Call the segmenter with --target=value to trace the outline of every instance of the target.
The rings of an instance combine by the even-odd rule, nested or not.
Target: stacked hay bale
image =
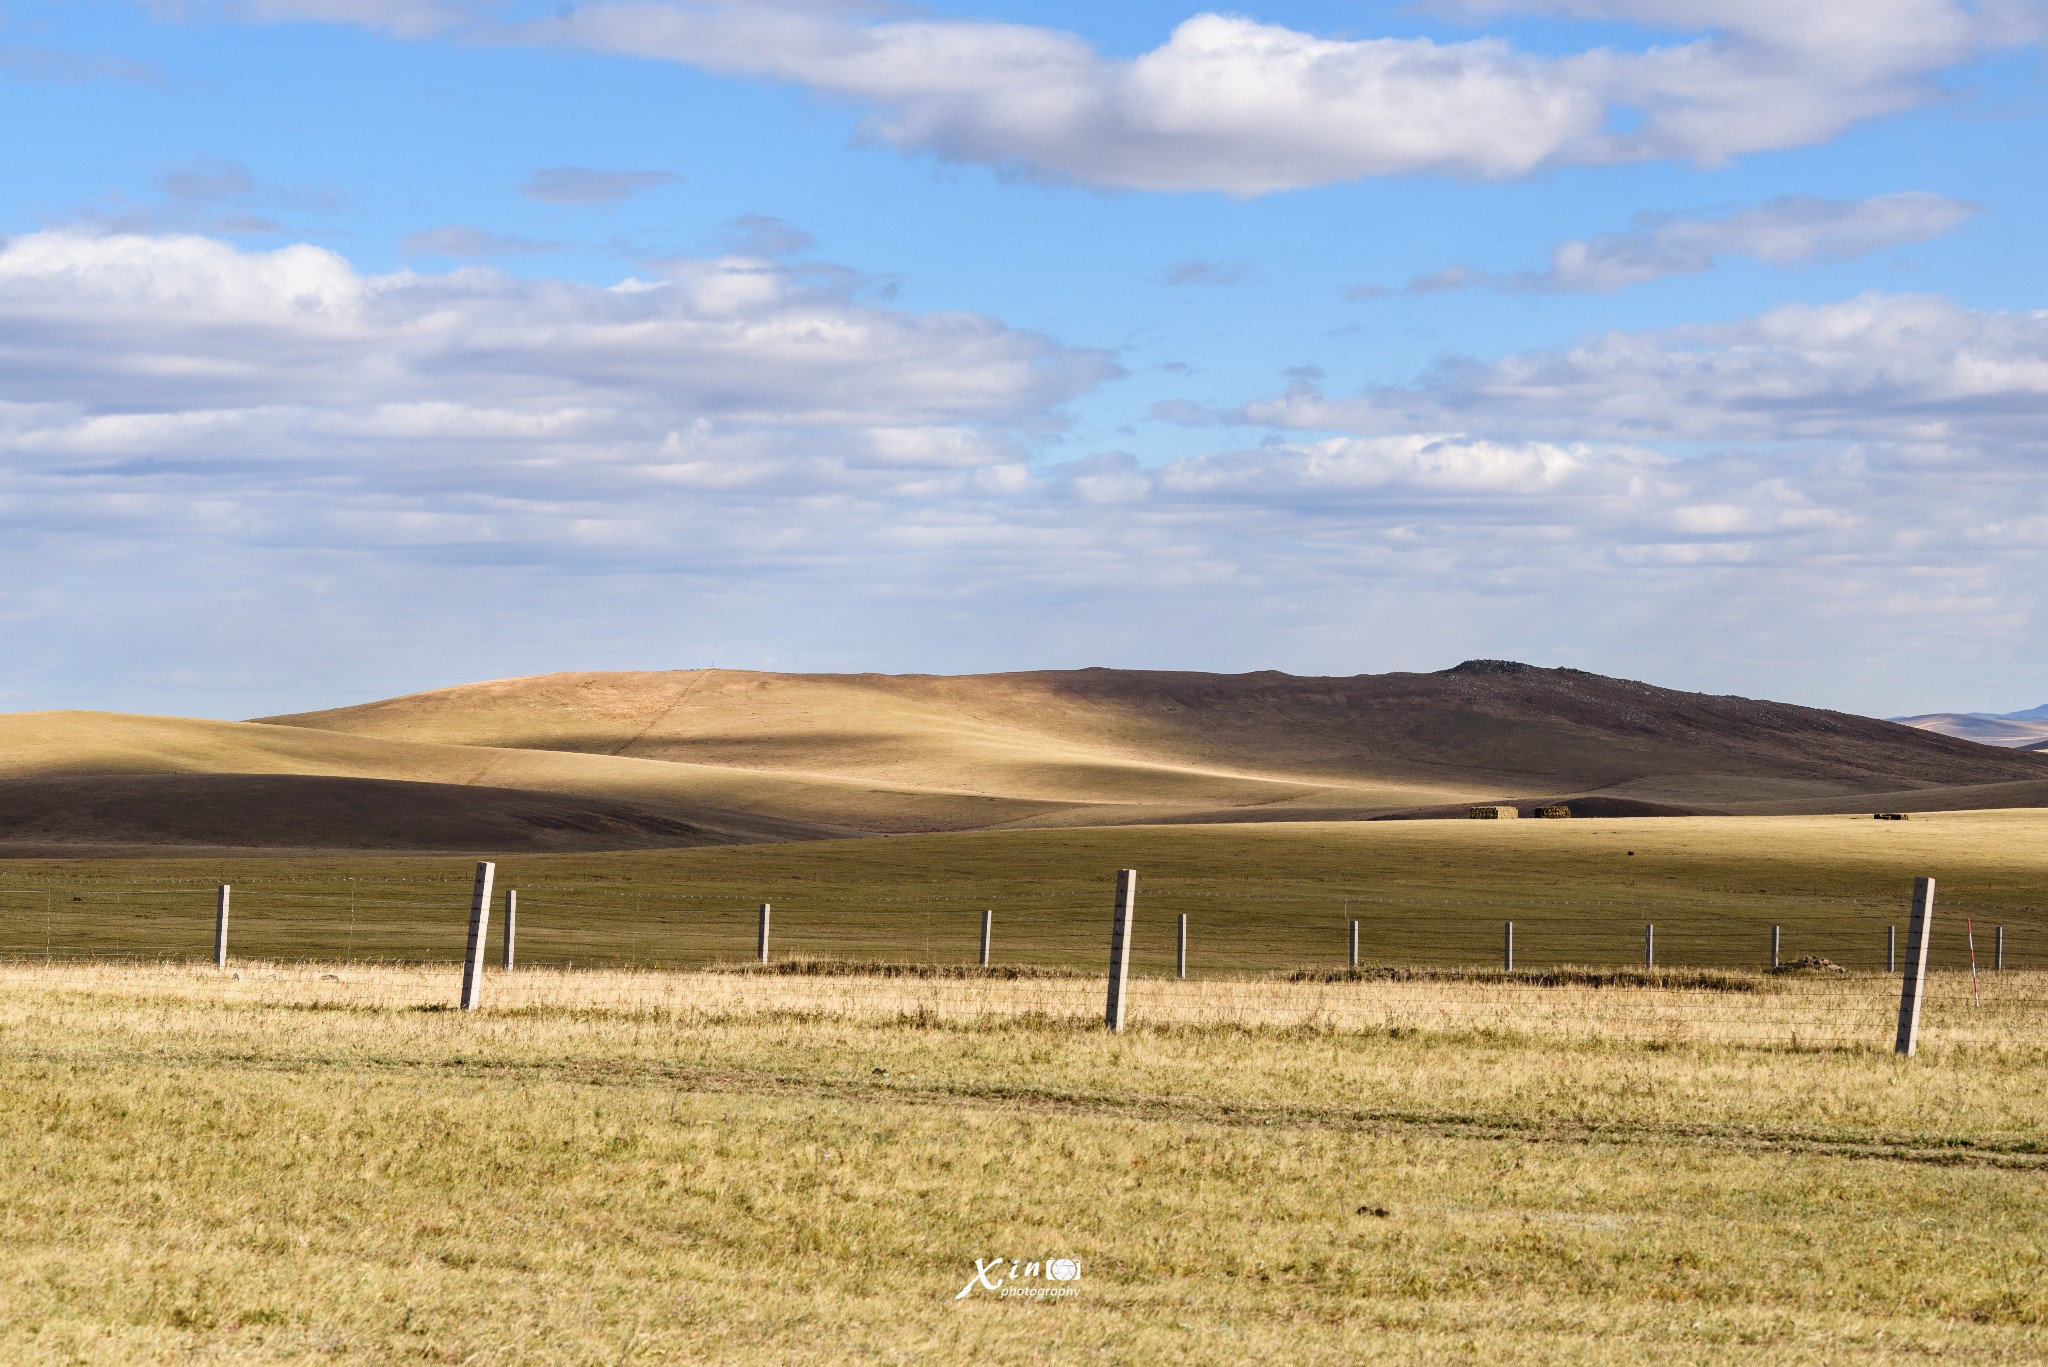
[[[1533,816],[1544,819],[1569,819],[1573,815],[1568,805],[1543,805],[1535,809]]]
[[[1514,819],[1519,817],[1519,811],[1513,806],[1504,806],[1488,805],[1488,806],[1470,806],[1468,815],[1472,819]]]

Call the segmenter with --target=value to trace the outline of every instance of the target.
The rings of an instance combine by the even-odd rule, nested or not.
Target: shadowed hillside
[[[785,675],[723,670],[553,675],[465,686],[271,722],[413,741],[564,750],[797,775],[827,775],[1045,802],[1139,809],[1177,806],[1184,817],[1267,819],[1342,809],[1349,815],[1483,798],[1592,797],[1710,809],[1821,801],[1869,793],[2048,780],[2042,761],[1872,719],[1772,702],[1686,693],[1569,670],[1476,660],[1438,673],[1316,678],[1269,672],[1235,675],[1097,669],[964,677]],[[1067,820],[1083,814],[1063,811],[1024,820]]]
[[[596,849],[779,840],[845,833],[833,828],[763,813],[816,788],[766,777],[697,775],[691,767],[603,757],[414,744],[255,724],[83,712],[0,715],[0,846],[174,844],[416,849]],[[508,806],[511,795],[533,801]]]
[[[426,849],[589,849],[783,840],[876,833],[1151,823],[1265,822],[1456,814],[1471,801],[1569,802],[1581,816],[2034,806],[2048,801],[2048,754],[1997,749],[1881,721],[1777,703],[1686,693],[1569,670],[1475,660],[1439,673],[1320,678],[1092,669],[964,677],[789,675],[720,670],[562,674],[462,686],[335,710],[240,723],[71,712],[0,716],[0,849],[71,844]]]
[[[0,826],[12,844],[58,855],[70,848],[146,848],[169,844],[197,848],[302,849],[319,842],[338,849],[552,853],[733,843],[732,837],[622,803],[521,790],[330,776],[246,774],[130,774],[0,780]]]

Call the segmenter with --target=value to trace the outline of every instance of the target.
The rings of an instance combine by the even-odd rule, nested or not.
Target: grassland
[[[1625,1361],[2041,1361],[2048,1308],[2048,809],[1921,814],[1904,823],[1834,816],[1565,821],[1095,825],[590,854],[496,855],[498,887],[520,891],[520,971],[487,973],[482,1012],[452,1011],[475,854],[7,859],[0,884],[0,1362],[563,1363]],[[754,717],[751,693],[695,713],[637,693],[501,711],[514,731],[460,732],[408,701],[351,735],[306,728],[79,718],[66,734],[17,725],[29,772],[311,773],[629,796],[693,820],[720,805],[778,819],[957,824],[1138,818],[1157,802],[1315,806],[1278,777],[1160,760],[1193,723],[1080,708],[1033,723],[947,697],[874,701],[844,688],[839,712]],[[1897,981],[1878,970],[1915,875],[1941,882],[1922,1055],[1888,1054]],[[1110,878],[1140,869],[1131,1031],[1112,1038],[1098,1024]],[[987,1260],[1079,1259],[1072,1298],[958,1295]],[[230,971],[206,968],[217,883],[234,886]],[[1823,955],[1849,971],[1762,972],[1773,924],[1789,957]],[[749,967],[759,903],[774,905],[774,965]],[[995,974],[972,968],[982,908],[995,912]],[[1192,981],[1170,977],[1175,923],[1190,923]],[[1659,970],[1633,969],[1646,922],[1658,926]],[[1516,923],[1517,974],[1494,970],[1505,920]],[[1365,972],[1342,969],[1349,921],[1360,922]],[[1995,926],[2007,930],[2006,972],[1989,971]]]
[[[10,1362],[1240,1362],[2039,1361],[2048,1312],[2048,1105],[2041,1011],[1997,1042],[1934,1022],[1922,1056],[1675,1036],[1533,1033],[1495,1025],[1500,985],[1441,983],[1406,999],[1382,983],[1286,985],[1255,1001],[1234,984],[1147,982],[1127,1033],[1106,1037],[1074,983],[541,972],[490,976],[488,1008],[470,1017],[443,1008],[447,970],[245,963],[240,978],[180,966],[24,966],[0,969],[0,1358]],[[982,1259],[1078,1258],[1084,1273],[1065,1301],[958,1297]],[[1308,1015],[1315,992],[1380,1000],[1379,1021]]]
[[[533,963],[699,965],[751,955],[758,902],[773,904],[777,954],[959,963],[976,953],[981,908],[995,909],[997,963],[1093,969],[1101,962],[1111,872],[1127,865],[1141,870],[1136,966],[1144,974],[1171,969],[1176,916],[1188,914],[1196,975],[1335,966],[1343,961],[1346,921],[1358,918],[1365,961],[1446,966],[1497,963],[1502,921],[1515,920],[1519,965],[1631,963],[1640,958],[1643,923],[1657,924],[1660,962],[1755,967],[1767,953],[1770,925],[1784,925],[1787,956],[1822,955],[1855,970],[1883,967],[1886,926],[1901,923],[1912,878],[1931,873],[1940,883],[1934,963],[1967,965],[1966,917],[1977,925],[1979,961],[1989,965],[1992,925],[2006,926],[2010,967],[2048,969],[2048,810],[1921,814],[1907,823],[1836,817],[1470,822],[1306,823],[970,833],[600,855],[505,857],[497,884],[521,889],[521,959]],[[214,884],[235,884],[234,950],[249,957],[445,959],[461,954],[472,864],[463,858],[332,857],[8,862],[0,876],[0,955],[134,954],[182,958],[210,950]]]

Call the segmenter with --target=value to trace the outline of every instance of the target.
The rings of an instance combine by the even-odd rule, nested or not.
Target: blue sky
[[[1488,0],[1415,6],[1284,4],[1221,12],[1174,6],[593,3],[577,7],[426,0],[81,1],[0,6],[0,520],[2,705],[246,715],[546,669],[702,666],[952,672],[1089,665],[1353,674],[1499,656],[1877,713],[2029,707],[2048,695],[2042,602],[2048,355],[2040,5],[1925,0]]]

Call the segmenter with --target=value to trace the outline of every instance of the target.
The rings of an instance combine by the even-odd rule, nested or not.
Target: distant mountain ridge
[[[1939,713],[1889,719],[1902,724],[1983,744],[2006,748],[2033,749],[2048,739],[2048,703],[2026,710],[2001,714],[1981,713]]]

